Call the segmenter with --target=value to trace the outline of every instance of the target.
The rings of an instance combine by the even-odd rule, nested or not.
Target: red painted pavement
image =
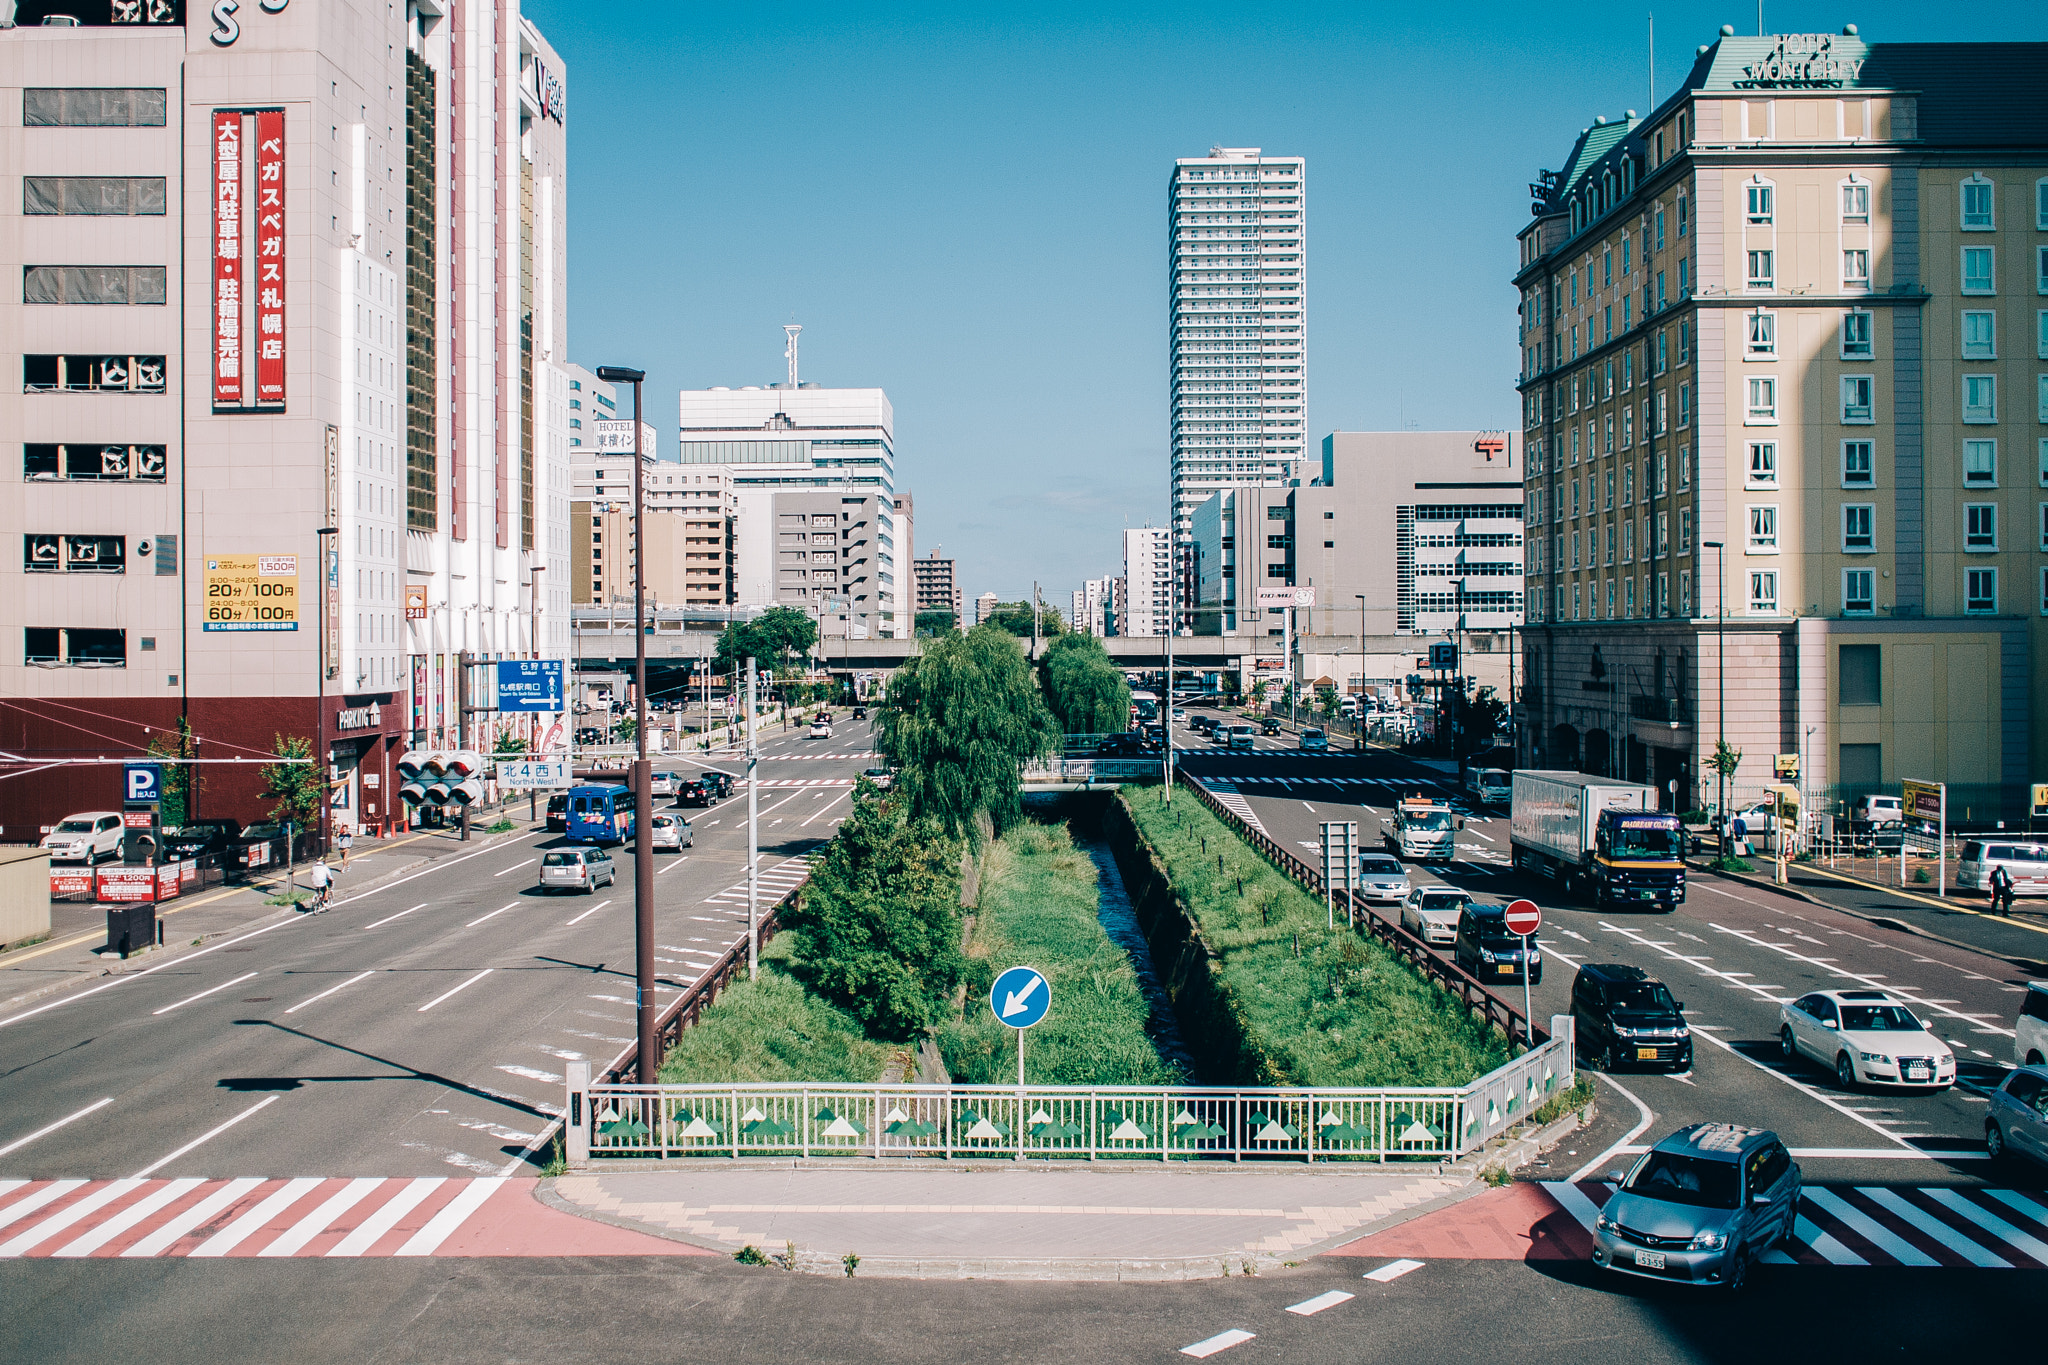
[[[511,1179],[485,1202],[482,1207],[438,1248],[438,1256],[609,1256],[632,1255],[711,1256],[718,1253],[566,1213],[545,1205],[535,1195],[539,1178]]]
[[[1586,1260],[1593,1249],[1589,1233],[1537,1184],[1517,1183],[1488,1191],[1330,1251],[1327,1255],[1383,1258],[1448,1259]]]

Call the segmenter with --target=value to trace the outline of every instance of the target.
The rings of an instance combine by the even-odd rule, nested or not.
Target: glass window
[[[1874,571],[1867,569],[1845,569],[1842,574],[1843,594],[1843,614],[1848,615],[1874,615]]]
[[[22,122],[25,126],[166,126],[167,92],[161,88],[28,88],[23,91]]]
[[[1747,253],[1747,287],[1753,289],[1768,289],[1772,287],[1774,279],[1773,251],[1768,250],[1752,250]]]
[[[1967,423],[1993,423],[1997,421],[1996,406],[1996,377],[1992,375],[1966,375],[1963,381],[1964,389],[1963,420]]]
[[[1778,510],[1777,505],[1753,505],[1748,508],[1748,525],[1747,550],[1753,553],[1776,553],[1778,546],[1777,526]]]
[[[1747,381],[1748,404],[1746,417],[1753,422],[1775,422],[1777,417],[1775,379],[1756,377]]]
[[[1837,671],[1838,703],[1844,706],[1874,706],[1882,703],[1881,646],[1874,644],[1845,644],[1839,647]]]
[[[1865,311],[1849,311],[1842,316],[1840,338],[1841,357],[1845,359],[1869,359],[1873,357],[1872,331],[1873,314]]]
[[[1996,504],[1987,503],[1965,504],[1965,549],[1969,551],[1995,551],[1997,547]]]
[[[1962,313],[1962,356],[1966,359],[1995,359],[1995,314],[1988,310],[1973,310]]]
[[[1747,321],[1746,357],[1752,359],[1776,359],[1775,332],[1775,313],[1757,312],[1749,315]]]
[[[1980,615],[1997,614],[1997,568],[1971,568],[1966,571],[1966,591],[1965,610],[1967,614]]]
[[[1749,586],[1748,607],[1751,612],[1775,613],[1777,609],[1777,575],[1775,571],[1756,571],[1749,574]]]
[[[1863,182],[1851,181],[1841,186],[1841,209],[1843,222],[1869,222],[1869,185]]]
[[[1849,486],[1870,486],[1874,484],[1874,443],[1869,441],[1845,441],[1842,445],[1842,483]]]
[[[1843,549],[1845,553],[1864,553],[1874,551],[1874,506],[1868,504],[1844,505],[1843,512]]]
[[[1770,224],[1773,220],[1773,187],[1769,184],[1752,182],[1745,186],[1746,220],[1752,224]]]
[[[1975,177],[1961,183],[1961,225],[1964,230],[1992,230],[1994,226],[1993,215],[1993,185],[1988,179]]]
[[[1844,376],[1841,381],[1842,403],[1842,421],[1846,423],[1865,423],[1874,421],[1874,378],[1866,375]]]
[[[1692,547],[1692,510],[1689,506],[1681,509],[1679,515],[1680,536],[1679,553],[1684,554],[1690,554]]]
[[[1963,441],[1964,483],[1969,486],[1995,487],[1997,482],[1996,471],[1996,441],[1991,439],[1973,439]]]
[[[1777,482],[1776,442],[1751,442],[1748,446],[1748,482],[1752,485],[1775,486]]]
[[[1867,290],[1870,286],[1870,271],[1869,250],[1861,248],[1850,248],[1842,251],[1842,283],[1846,290]]]
[[[1966,294],[1991,294],[1995,292],[1994,253],[1990,247],[1967,247],[1962,249],[1962,292]]]

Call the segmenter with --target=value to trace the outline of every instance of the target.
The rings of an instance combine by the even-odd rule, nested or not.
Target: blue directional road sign
[[[124,772],[124,800],[128,802],[153,802],[162,800],[161,765],[154,763],[127,763]]]
[[[512,660],[499,662],[497,669],[498,703],[500,711],[558,713],[566,709],[563,703],[563,666],[560,660]]]
[[[1004,972],[995,980],[990,997],[991,1008],[1000,1023],[1018,1029],[1027,1028],[1041,1021],[1048,1013],[1050,1002],[1050,987],[1043,973],[1034,968],[1019,965]]]

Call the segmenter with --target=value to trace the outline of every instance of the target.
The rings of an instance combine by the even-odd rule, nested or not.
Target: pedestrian
[[[2014,902],[2013,880],[2007,868],[2002,864],[1995,864],[1990,879],[1990,892],[1993,912],[1998,913],[2001,900],[2004,904],[2004,912],[2008,914],[2012,913]]]
[[[344,869],[347,865],[349,856],[353,841],[353,826],[343,825],[338,832],[337,843],[341,856],[341,864]]]

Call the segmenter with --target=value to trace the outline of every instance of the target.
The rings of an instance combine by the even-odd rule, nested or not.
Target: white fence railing
[[[994,1085],[765,1084],[649,1086],[589,1083],[572,1074],[565,1121],[567,1163],[582,1167],[590,1158],[769,1157],[975,1158],[1124,1160],[1326,1160],[1450,1159],[1472,1151],[1570,1086],[1573,1074],[1572,1019],[1555,1015],[1549,1041],[1463,1087],[1363,1089],[1260,1087],[1009,1087]]]
[[[1163,759],[1158,757],[1121,757],[1117,758],[1064,758],[1026,765],[1023,774],[1024,783],[1156,780],[1162,777]]]

